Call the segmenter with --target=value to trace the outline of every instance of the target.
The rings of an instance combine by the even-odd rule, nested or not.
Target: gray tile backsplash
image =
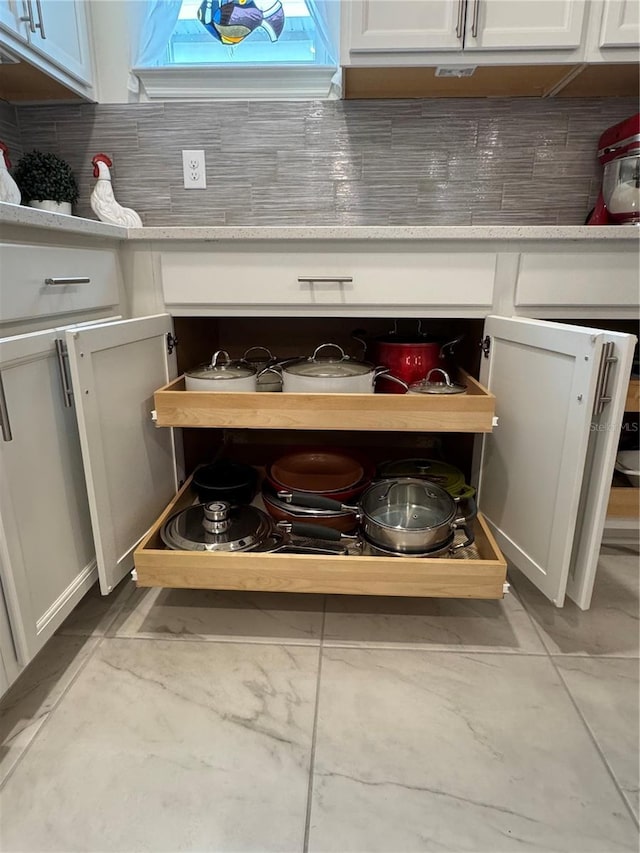
[[[20,132],[17,119],[16,108],[12,105],[0,100],[0,139],[8,146],[10,159],[13,165],[15,165],[23,152],[20,136]]]
[[[114,158],[113,183],[119,202],[137,209],[146,225],[339,224],[583,224],[599,184],[600,169],[594,152],[601,131],[638,110],[634,99],[525,99],[521,98],[300,102],[188,102],[160,104],[27,106],[15,108],[0,103],[0,137],[9,142],[15,155],[35,147],[53,152],[70,161],[82,194],[75,213],[93,218],[88,199],[93,185],[91,157],[102,150]],[[181,149],[205,148],[207,167],[207,190],[183,189]]]

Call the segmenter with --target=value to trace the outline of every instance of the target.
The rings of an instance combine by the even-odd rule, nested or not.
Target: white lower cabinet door
[[[603,391],[607,355],[617,358],[622,372],[626,369],[635,340],[632,335],[612,335],[606,331],[547,322],[493,316],[485,324],[487,359],[483,358],[481,381],[495,394],[498,424],[493,433],[483,436],[478,479],[479,505],[508,561],[527,576],[557,607],[563,604],[570,572],[576,576],[575,589],[582,603],[589,601],[604,519],[604,509],[610,486],[613,463],[611,448],[598,451],[599,463],[588,468],[594,452],[594,412],[602,395],[613,398],[604,405],[619,431],[618,413],[624,393],[621,381]],[[577,541],[576,531],[589,532],[589,540]],[[612,440],[603,430],[601,442]],[[605,345],[613,341],[613,352]]]
[[[95,555],[77,426],[70,395],[65,393],[56,343],[64,331],[50,330],[0,340],[0,505],[2,586],[19,661],[23,666],[30,661],[96,579]]]
[[[143,318],[95,325],[90,327],[69,329],[66,336],[95,543],[101,591],[107,595],[133,567],[134,548],[178,488],[176,454],[172,429],[156,429],[151,418],[154,391],[176,377],[176,360],[173,346],[171,318],[167,313]]]

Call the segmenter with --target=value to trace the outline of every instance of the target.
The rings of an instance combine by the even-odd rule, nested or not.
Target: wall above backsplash
[[[596,159],[596,143],[603,130],[637,111],[636,99],[462,99],[284,102],[191,102],[156,104],[24,106],[16,110],[22,148],[50,151],[69,161],[79,182],[80,198],[75,213],[95,219],[88,202],[93,183],[91,157],[100,150],[112,156],[114,189],[120,202],[139,211],[146,225],[355,225],[582,224],[595,199],[600,183],[600,168]],[[205,149],[207,190],[183,189],[181,149]]]

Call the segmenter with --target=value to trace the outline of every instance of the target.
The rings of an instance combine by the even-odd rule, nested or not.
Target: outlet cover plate
[[[206,189],[206,179],[205,156],[204,150],[182,150],[184,189]]]

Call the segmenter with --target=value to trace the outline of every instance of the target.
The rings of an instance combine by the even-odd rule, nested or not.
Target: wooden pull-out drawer
[[[169,550],[164,547],[159,531],[168,516],[194,502],[188,481],[159,519],[134,553],[138,587],[188,588],[336,594],[456,598],[498,599],[503,597],[506,574],[506,563],[482,516],[478,516],[474,523],[478,559],[440,558],[391,558],[360,556],[331,556],[236,553],[232,554]]]
[[[630,486],[614,486],[611,488],[607,511],[608,518],[623,518],[640,520],[640,489]]]
[[[467,374],[460,372],[468,389],[465,395],[389,394],[304,394],[186,391],[183,376],[154,393],[156,425],[166,427],[195,427],[372,431],[465,432],[477,433],[491,432],[495,410],[495,396]]]

